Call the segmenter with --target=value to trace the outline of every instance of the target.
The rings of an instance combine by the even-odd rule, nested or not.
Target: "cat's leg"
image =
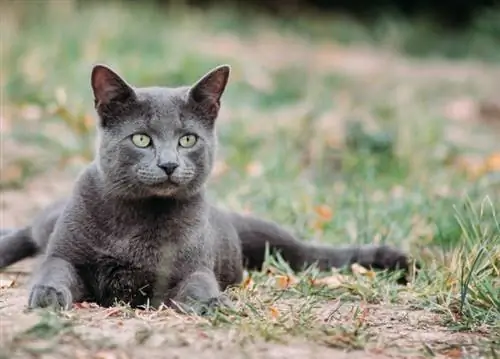
[[[28,308],[41,308],[50,307],[54,309],[62,309],[66,310],[71,308],[73,302],[79,300],[83,292],[83,284],[75,268],[71,263],[64,259],[52,256],[48,256],[43,262],[35,276],[28,300]]]
[[[178,287],[177,292],[173,300],[173,305],[182,311],[191,312],[201,315],[208,314],[217,308],[224,307],[232,308],[232,304],[229,298],[223,293],[220,290],[219,284],[213,271],[206,268],[202,268],[194,272],[182,280]]]

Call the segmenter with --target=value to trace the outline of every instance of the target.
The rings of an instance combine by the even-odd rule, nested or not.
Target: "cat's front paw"
[[[72,297],[70,292],[68,289],[64,288],[57,289],[51,286],[43,285],[34,285],[31,290],[28,302],[28,306],[30,309],[39,308],[51,308],[57,310],[65,310],[69,309],[72,303]]]
[[[200,304],[198,310],[198,314],[203,316],[210,315],[214,313],[218,310],[222,310],[226,309],[233,310],[235,309],[234,305],[230,299],[224,294],[219,295],[221,296],[211,298],[204,302]]]
[[[220,309],[226,309],[233,310],[236,308],[232,302],[225,294],[221,294],[220,296],[211,298],[201,301],[190,301],[190,304],[184,303],[175,303],[174,307],[183,312],[187,314],[193,314],[202,316],[206,316],[210,315],[214,313]]]

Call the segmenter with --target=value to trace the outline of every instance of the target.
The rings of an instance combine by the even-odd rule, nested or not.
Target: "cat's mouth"
[[[169,176],[166,181],[167,184],[171,185],[176,186],[176,187],[180,185],[180,183],[174,179],[170,176]]]
[[[177,180],[175,179],[170,176],[163,178],[163,180],[161,181],[159,181],[153,184],[153,187],[160,188],[158,189],[165,188],[176,188],[180,186],[182,184]]]
[[[181,181],[177,178],[175,176],[169,175],[158,176],[157,174],[153,174],[147,171],[143,171],[139,170],[137,173],[138,175],[138,179],[145,185],[160,189],[166,187],[177,187],[181,185]]]

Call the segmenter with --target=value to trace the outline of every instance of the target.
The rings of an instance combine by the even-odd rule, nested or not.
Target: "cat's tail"
[[[10,233],[12,233],[16,231],[15,229],[0,229],[0,237],[1,237]]]
[[[30,226],[19,230],[9,229],[0,229],[0,270],[23,259],[34,256],[39,253],[40,249],[34,240],[32,234]]]
[[[67,201],[65,198],[52,203],[41,211],[33,220],[31,225],[18,230],[8,229],[0,229],[0,270],[25,258],[35,256],[45,251],[52,232],[59,217],[60,216]]]
[[[369,268],[396,270],[400,269],[407,271],[410,265],[408,257],[398,249],[384,245],[368,245],[337,247],[309,243],[298,239],[285,229],[273,222],[249,216],[244,216],[237,213],[231,213],[231,220],[238,233],[241,243],[245,268],[260,270],[265,260],[266,248],[272,253],[278,253],[288,264],[292,270],[297,271],[303,270],[308,266],[315,264],[322,270],[329,270],[333,267],[340,268],[356,263]]]

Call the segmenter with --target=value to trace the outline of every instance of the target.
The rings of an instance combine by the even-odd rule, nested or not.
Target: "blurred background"
[[[338,242],[387,242],[425,247],[429,244],[449,245],[459,241],[461,228],[455,217],[457,209],[466,208],[466,202],[483,203],[486,195],[498,206],[500,159],[500,8],[491,1],[452,1],[404,0],[350,1],[296,0],[243,2],[235,1],[83,1],[71,0],[1,2],[1,168],[0,183],[3,226],[23,225],[37,210],[58,197],[68,194],[76,174],[92,159],[95,143],[95,123],[89,77],[94,62],[109,64],[135,86],[161,85],[172,86],[191,84],[217,64],[228,63],[233,69],[218,125],[220,148],[218,160],[211,180],[210,193],[222,206],[256,213],[281,222],[303,236]]]

